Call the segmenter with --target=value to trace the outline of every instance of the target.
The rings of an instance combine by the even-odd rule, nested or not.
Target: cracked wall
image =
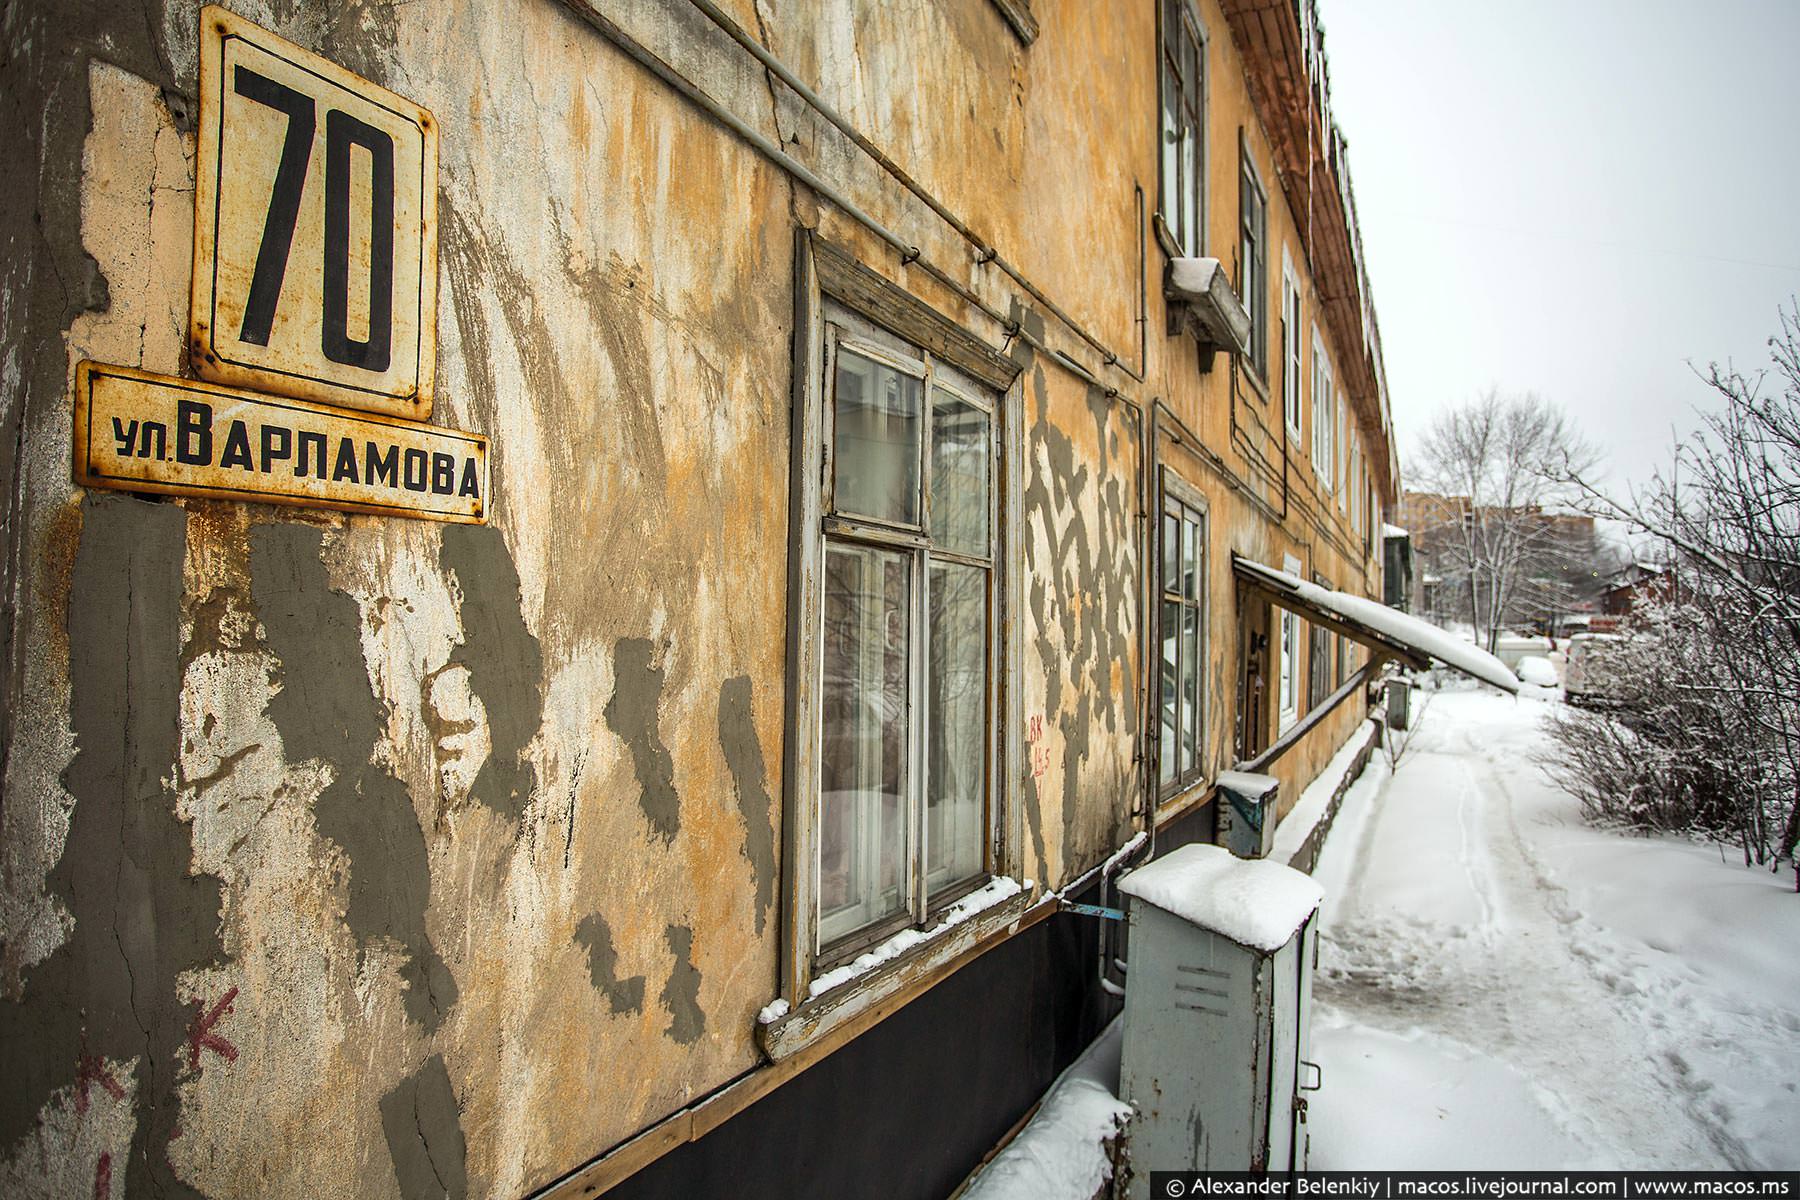
[[[192,227],[194,7],[92,3],[57,25],[9,9],[9,91],[16,108],[44,114],[40,135],[8,152],[39,190],[33,212],[8,207],[6,235],[27,251],[5,277],[4,369],[9,471],[2,995],[9,1094],[0,1109],[0,1189],[18,1195],[516,1195],[545,1183],[755,1063],[753,1016],[774,991],[785,534],[785,455],[791,231],[786,185],[552,5],[244,6],[244,14],[433,109],[444,126],[438,423],[490,433],[495,477],[493,524],[478,529],[209,502],[79,493],[69,482],[68,381],[80,357],[180,374]],[[729,257],[697,253],[685,222],[730,213]],[[639,803],[647,744],[654,797]]]
[[[246,16],[433,110],[441,126],[437,422],[492,437],[490,525],[474,528],[262,506],[82,493],[70,483],[69,382],[80,358],[180,374],[192,243],[197,6],[190,0],[74,0],[6,8],[4,92],[19,128],[0,151],[16,186],[0,193],[0,478],[6,479],[0,670],[5,805],[0,808],[0,1076],[0,1190],[9,1195],[514,1196],[545,1184],[755,1066],[754,1014],[775,995],[780,936],[793,236],[812,227],[998,348],[1005,329],[776,170],[549,0],[234,4]],[[788,9],[738,0],[725,7],[1128,361],[1139,353],[1139,186],[1155,195],[1152,147],[1100,113],[1143,115],[1149,12],[1043,1],[1046,37],[1024,52],[990,4],[817,2]],[[1162,328],[1151,263],[1148,380],[1136,397],[1109,397],[1021,347],[1019,593],[1009,603],[1022,640],[1019,805],[1022,873],[1052,889],[1103,859],[1133,828],[1138,724],[1138,412],[1161,393],[1223,446],[1232,445],[1226,375],[1198,376]],[[970,247],[684,3],[608,6],[656,51],[944,263],[967,263]],[[1229,550],[1275,556],[1288,539],[1189,464],[1213,501],[1212,605],[1230,614]],[[1093,357],[993,271],[966,266],[967,284],[1041,335]],[[1235,694],[1229,625],[1213,620],[1215,713]]]

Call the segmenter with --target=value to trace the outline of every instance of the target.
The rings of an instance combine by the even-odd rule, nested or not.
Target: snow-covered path
[[[1325,1087],[1309,1102],[1313,1165],[1318,1168],[1635,1167],[1800,1167],[1800,907],[1790,872],[1779,877],[1721,859],[1717,848],[1590,829],[1572,799],[1547,781],[1532,760],[1542,742],[1543,701],[1453,690],[1434,697],[1400,771],[1390,779],[1379,755],[1346,800],[1316,873],[1328,892],[1311,1056],[1323,1066]]]

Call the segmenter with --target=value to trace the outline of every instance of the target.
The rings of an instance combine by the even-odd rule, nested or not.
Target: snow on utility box
[[[1129,1172],[1125,1194],[1135,1200],[1148,1197],[1152,1170],[1300,1170],[1306,1166],[1304,1104],[1300,1101],[1301,1065],[1307,1053],[1310,979],[1321,890],[1311,878],[1273,861],[1239,859],[1217,845],[1187,845],[1126,876],[1118,886],[1129,898],[1129,959],[1119,1097],[1136,1109],[1125,1134]]]

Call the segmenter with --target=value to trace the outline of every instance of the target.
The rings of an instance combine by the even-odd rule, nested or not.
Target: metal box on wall
[[[1219,795],[1217,806],[1218,842],[1240,858],[1263,858],[1272,850],[1277,822],[1276,813],[1280,781],[1273,776],[1235,771],[1222,771],[1215,780]]]
[[[1126,1133],[1130,1171],[1125,1195],[1146,1198],[1151,1170],[1301,1170],[1306,1166],[1307,1148],[1300,1074],[1308,1043],[1310,990],[1320,890],[1310,878],[1278,863],[1237,859],[1217,846],[1191,845],[1130,874],[1119,885],[1128,896],[1131,955],[1125,1005],[1120,1097],[1136,1109]]]

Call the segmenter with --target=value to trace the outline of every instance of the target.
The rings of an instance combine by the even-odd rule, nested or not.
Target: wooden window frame
[[[1155,110],[1158,181],[1156,234],[1169,257],[1199,257],[1205,253],[1208,215],[1206,187],[1209,140],[1207,136],[1209,35],[1193,0],[1159,0],[1157,8],[1157,91]],[[1194,137],[1193,179],[1186,178],[1180,156],[1181,135],[1191,127]],[[1164,96],[1172,81],[1179,125],[1172,132],[1164,122]],[[1192,39],[1197,79],[1184,78],[1180,52],[1185,41]],[[1173,180],[1164,157],[1164,143],[1172,134],[1177,142]],[[1172,40],[1169,28],[1171,14],[1177,17],[1180,28]]]
[[[1258,382],[1268,378],[1268,345],[1269,339],[1268,304],[1267,191],[1256,168],[1244,131],[1239,129],[1240,170],[1239,273],[1240,294],[1251,321],[1249,365]]]
[[[903,927],[933,927],[947,906],[998,876],[1019,876],[1023,823],[1018,781],[1022,778],[1020,692],[1008,675],[1024,651],[1017,610],[1023,592],[1020,549],[1023,406],[1020,366],[846,252],[802,229],[796,239],[786,726],[783,790],[782,954],[777,997],[788,1013],[759,1025],[759,1041],[773,1058],[785,1057],[837,1028],[923,974],[950,968],[967,943],[1019,919],[1030,894],[1024,891],[838,987],[811,994],[812,981]],[[933,364],[940,364],[959,398],[985,400],[993,416],[994,456],[990,461],[991,512],[988,787],[985,868],[963,886],[928,898],[922,888],[894,928],[869,926],[827,946],[819,945],[819,801],[823,761],[821,688],[826,545],[845,540],[918,550],[930,543],[922,529],[831,513],[831,374],[839,344],[863,354],[924,366],[922,457],[929,457]],[[920,758],[930,716],[921,709],[909,715],[909,753]],[[922,823],[927,785],[919,772],[907,784]],[[925,588],[916,586],[909,601],[916,622],[924,620]],[[909,652],[922,665],[930,650],[920,641]],[[922,840],[914,839],[908,857],[923,859]],[[922,553],[917,570],[930,570]]]
[[[1210,781],[1212,774],[1207,752],[1210,741],[1207,720],[1210,709],[1206,687],[1210,645],[1209,631],[1208,546],[1211,531],[1209,509],[1205,496],[1168,467],[1160,469],[1154,564],[1154,609],[1156,660],[1159,684],[1156,698],[1157,760],[1156,786],[1159,806],[1165,806]],[[1160,746],[1162,705],[1160,691],[1165,604],[1172,601],[1182,608],[1193,610],[1198,630],[1194,651],[1196,659],[1196,710],[1194,762],[1185,770],[1180,767],[1181,662],[1178,651],[1176,670],[1176,769],[1167,779],[1163,778],[1163,764]],[[1173,515],[1177,524],[1177,575],[1184,568],[1180,560],[1181,524],[1189,518],[1197,527],[1194,596],[1182,596],[1179,578],[1174,584],[1164,576],[1168,558],[1167,519]]]

